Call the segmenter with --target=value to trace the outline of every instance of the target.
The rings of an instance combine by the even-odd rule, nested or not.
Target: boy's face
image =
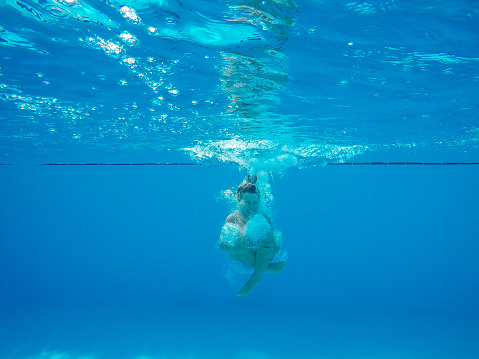
[[[239,208],[244,217],[250,217],[258,213],[259,205],[259,198],[258,194],[250,193],[244,193],[241,197],[239,201]]]

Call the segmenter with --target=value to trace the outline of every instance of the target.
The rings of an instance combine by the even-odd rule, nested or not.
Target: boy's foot
[[[246,296],[250,294],[253,289],[259,281],[259,277],[258,279],[254,278],[249,279],[246,283],[237,293],[238,296]]]
[[[265,272],[270,273],[278,273],[282,271],[286,262],[282,261],[281,262],[273,263],[269,264],[265,271]]]

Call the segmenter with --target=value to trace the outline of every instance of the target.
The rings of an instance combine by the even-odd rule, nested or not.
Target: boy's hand
[[[280,247],[274,243],[269,243],[264,246],[260,248],[260,252],[262,256],[267,257],[271,257],[273,256],[279,251]]]
[[[247,244],[245,239],[240,239],[233,247],[233,251],[234,253],[243,254],[247,252],[248,248]]]

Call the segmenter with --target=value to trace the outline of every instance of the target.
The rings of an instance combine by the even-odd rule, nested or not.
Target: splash
[[[287,169],[295,167],[306,167],[310,164],[325,164],[329,162],[344,162],[351,158],[359,155],[370,149],[370,146],[364,145],[356,145],[346,146],[342,145],[302,143],[294,143],[282,144],[268,140],[244,140],[237,138],[229,140],[211,141],[204,143],[200,142],[195,146],[183,149],[195,161],[202,163],[216,163],[235,164],[241,169],[247,170],[251,174],[256,174],[261,172],[265,172],[272,176],[277,175],[284,175]]]
[[[271,227],[264,215],[259,213],[249,220],[245,230],[245,236],[252,242],[253,250],[258,250],[261,242],[268,234],[271,230]]]

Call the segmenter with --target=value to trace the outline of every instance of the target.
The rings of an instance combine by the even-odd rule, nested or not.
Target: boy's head
[[[250,175],[248,175],[248,180],[247,182],[243,182],[238,188],[236,195],[238,200],[241,200],[241,197],[246,193],[257,194],[259,197],[260,193],[258,189],[255,185],[255,184],[257,180],[257,176],[254,177],[254,178]]]

